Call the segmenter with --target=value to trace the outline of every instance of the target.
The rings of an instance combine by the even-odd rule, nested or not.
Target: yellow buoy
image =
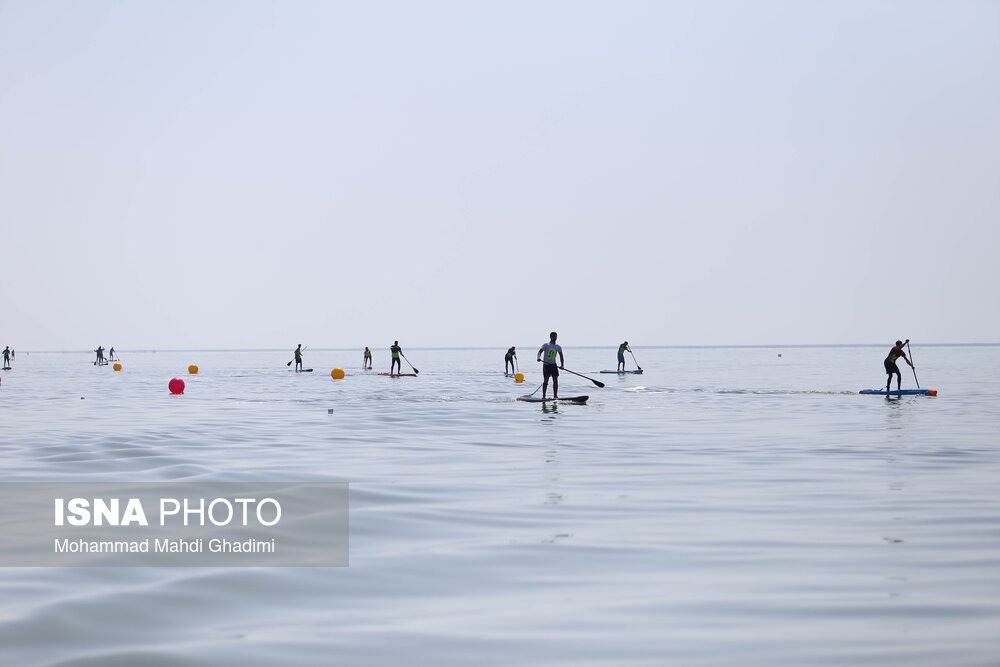
[[[122,364],[116,361],[113,365],[113,370],[116,371],[121,371],[122,369]]]
[[[331,377],[336,380],[344,379],[345,375],[345,371],[340,368],[334,368],[331,372]]]
[[[519,372],[515,373],[514,377],[515,383],[521,383],[523,382],[525,377],[523,373]]]
[[[188,372],[193,375],[198,374],[199,370],[199,368],[196,364],[192,364],[188,366]]]

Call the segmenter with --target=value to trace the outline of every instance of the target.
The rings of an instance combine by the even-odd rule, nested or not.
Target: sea
[[[420,375],[393,379],[361,370],[362,350],[306,350],[307,374],[288,371],[289,351],[121,351],[123,370],[94,366],[92,353],[18,353],[12,370],[0,373],[0,481],[347,482],[351,509],[348,567],[0,567],[0,665],[30,667],[342,665],[817,666],[996,667],[1000,662],[1000,354],[998,346],[912,345],[919,386],[937,388],[938,396],[870,397],[856,391],[885,385],[882,362],[890,346],[634,347],[643,375],[600,374],[616,367],[615,348],[565,348],[566,367],[606,385],[563,372],[560,395],[589,395],[586,405],[518,403],[542,383],[534,345],[518,345],[523,384],[503,376],[503,349],[403,349]],[[387,370],[388,351],[376,349],[375,370]],[[170,395],[168,381],[184,378],[185,394]],[[916,386],[914,374],[902,363],[904,389]],[[335,367],[346,370],[343,381],[330,378]]]

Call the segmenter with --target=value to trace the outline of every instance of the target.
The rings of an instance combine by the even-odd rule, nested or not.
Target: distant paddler
[[[370,349],[366,346],[364,350],[363,363],[363,370],[372,370],[372,353]]]
[[[295,372],[301,372],[303,363],[302,354],[303,352],[302,347],[301,343],[295,348],[294,353]]]
[[[617,360],[618,364],[617,369],[620,373],[621,372],[626,370],[625,365],[625,359],[624,354],[627,350],[631,355],[631,351],[627,340],[619,346],[617,354]]]
[[[6,346],[3,351],[2,356],[3,354],[3,369],[10,369],[11,351],[9,347],[10,346]]]
[[[115,351],[113,347],[112,346],[109,350],[108,360],[113,361],[116,359],[115,355]]]
[[[516,372],[516,364],[515,366],[516,354],[515,347],[511,346],[507,351],[505,355],[505,374]],[[508,372],[508,366],[510,370]]]
[[[397,339],[390,348],[391,356],[390,376],[394,373],[393,368],[396,374],[401,374],[401,363],[400,356],[402,352]]]
[[[897,380],[897,390],[901,390],[901,374],[896,362],[899,357],[903,358],[910,367],[915,370],[915,368],[911,361],[907,358],[905,353],[902,348],[909,342],[909,338],[905,342],[897,340],[884,361],[884,366],[887,377],[886,393],[890,391],[892,377],[895,373]]]
[[[94,365],[104,365],[105,361],[104,356],[104,347],[100,346],[95,350],[96,358]]]
[[[553,398],[558,399],[558,385],[559,369],[564,367],[564,356],[561,346],[556,343],[557,337],[557,332],[550,332],[550,341],[542,345],[536,356],[536,361],[541,361],[543,364],[543,375],[542,396],[543,400],[546,398],[547,388],[550,377],[553,383]],[[556,361],[558,356],[558,366]]]

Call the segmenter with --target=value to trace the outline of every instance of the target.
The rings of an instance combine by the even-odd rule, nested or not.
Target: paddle
[[[400,356],[405,360],[406,360],[408,365],[410,366],[414,373],[415,374],[419,374],[419,370],[414,367],[402,353],[403,352],[400,352]]]
[[[633,354],[630,348],[629,352],[632,357],[634,362],[639,370],[642,370],[641,366],[640,366],[635,358],[634,353]]]
[[[600,388],[604,388],[605,384],[602,382],[593,379],[576,372],[569,370],[570,369],[561,368],[560,370],[570,373],[591,381],[595,385]]]
[[[532,393],[525,396],[529,397],[533,396],[542,388],[543,384],[540,384]]]
[[[909,353],[909,359],[911,367],[917,387],[920,388],[919,382],[916,375],[915,370],[913,363],[913,357],[912,352],[910,348],[909,339],[907,339],[905,344],[907,348],[907,352]]]
[[[295,360],[294,357],[292,360],[286,363],[286,367],[290,367]],[[308,346],[307,346],[303,348],[302,349],[303,352],[308,349]]]
[[[519,373],[519,369],[518,367],[516,355],[513,359],[513,360],[515,367],[515,373]]]

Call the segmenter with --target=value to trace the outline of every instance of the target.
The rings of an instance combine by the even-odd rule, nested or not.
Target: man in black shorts
[[[564,368],[564,358],[562,349],[560,345],[556,344],[557,336],[557,332],[550,332],[550,342],[544,344],[539,350],[536,356],[536,361],[543,361],[543,375],[542,398],[545,399],[549,380],[551,377],[553,384],[553,398],[558,399],[558,384],[559,368]],[[559,361],[558,366],[556,362],[557,355]]]
[[[396,375],[401,374],[401,365],[400,356],[402,352],[397,339],[390,348],[391,358],[390,375],[394,374],[394,369]]]
[[[902,357],[911,368],[915,368],[911,362],[906,356],[902,348],[908,342],[908,338],[906,343],[897,340],[894,347],[890,350],[889,354],[884,361],[884,365],[887,376],[887,381],[886,392],[890,392],[891,381],[894,373],[897,379],[897,390],[901,390],[901,374],[899,369],[895,362],[898,358]]]
[[[514,345],[507,350],[505,357],[505,374],[512,373],[516,370],[514,361],[516,358],[516,351]]]

